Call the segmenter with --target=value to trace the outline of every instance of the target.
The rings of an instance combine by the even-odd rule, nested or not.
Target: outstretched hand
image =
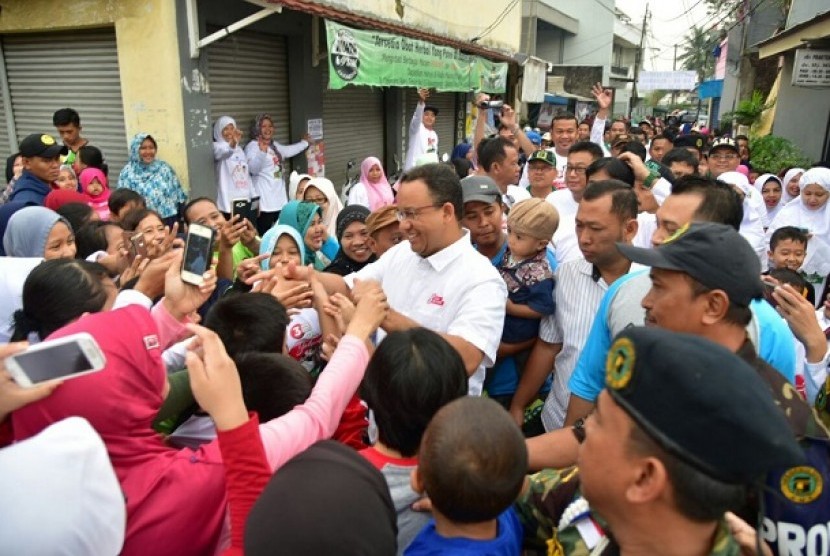
[[[59,380],[49,381],[25,388],[17,384],[3,367],[2,363],[7,357],[24,351],[28,346],[28,342],[19,342],[0,346],[0,423],[4,420],[11,412],[48,396],[63,383]]]
[[[218,430],[230,430],[243,424],[249,419],[243,398],[240,378],[235,364],[226,351],[218,335],[209,329],[193,324],[187,324],[188,329],[195,335],[195,339],[188,348],[186,363],[189,373],[191,389],[197,402],[213,419]]]

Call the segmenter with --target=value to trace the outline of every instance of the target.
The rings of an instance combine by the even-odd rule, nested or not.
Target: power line
[[[512,1],[491,24],[486,27],[475,37],[470,42],[475,42],[479,40],[491,32],[504,20],[507,15],[519,2],[519,0],[512,0]]]
[[[679,15],[671,18],[667,20],[661,20],[662,23],[668,23],[679,19],[685,16],[695,9],[699,5],[704,1],[702,0],[697,0],[692,6]]]

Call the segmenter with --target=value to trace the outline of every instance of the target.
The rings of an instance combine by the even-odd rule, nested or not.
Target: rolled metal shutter
[[[436,119],[435,130],[438,136],[438,151],[439,157],[445,153],[450,156],[455,145],[456,103],[457,94],[453,92],[432,92],[426,103],[438,107],[439,113]],[[406,89],[406,104],[405,120],[407,129],[418,100],[418,93],[413,89]]]
[[[338,90],[328,90],[328,72],[323,71],[323,128],[325,148],[325,173],[339,192],[346,179],[346,165],[349,160],[354,159],[357,172],[363,159],[372,155],[384,161],[384,94],[382,89],[363,86],[351,86]],[[395,169],[385,168],[388,175]]]
[[[269,113],[274,120],[276,141],[285,144],[299,139],[304,130],[291,134],[289,127],[289,105],[287,59],[287,50],[285,37],[244,30],[232,34],[208,47],[208,78],[210,94],[211,122],[224,115],[232,116],[243,133],[243,144],[249,140],[249,130],[256,114]]]
[[[71,107],[79,112],[83,129],[82,134],[93,145],[101,149],[110,168],[110,178],[116,177],[128,159],[128,142],[126,138],[115,32],[111,29],[41,34],[4,35],[2,39],[12,103],[12,112],[19,140],[32,133],[46,133],[56,136],[56,131],[52,123],[53,112],[64,107]]]

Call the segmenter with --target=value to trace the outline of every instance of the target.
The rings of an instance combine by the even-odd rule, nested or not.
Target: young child
[[[411,505],[421,497],[411,489],[410,475],[417,465],[417,455],[424,431],[435,413],[446,404],[467,394],[468,389],[466,372],[458,352],[436,333],[423,327],[390,333],[378,347],[369,364],[359,393],[371,410],[369,437],[373,445],[359,452],[382,473],[389,488],[395,509],[398,528],[398,554],[402,553],[428,521],[429,514],[412,510]]]
[[[499,267],[499,271],[507,286],[508,291],[507,312],[502,337],[503,343],[518,343],[537,337],[540,319],[554,312],[553,291],[554,285],[553,272],[547,258],[546,248],[558,226],[559,217],[556,208],[542,199],[535,198],[522,201],[513,206],[507,218],[508,234],[508,248]]]
[[[92,167],[88,167],[83,170],[80,175],[80,180],[83,192],[89,199],[93,209],[102,221],[108,221],[110,217],[108,202],[110,195],[110,191],[107,178],[101,170]]]
[[[808,292],[806,298],[817,307],[821,305],[823,299],[826,294],[827,274],[817,270],[824,270],[824,265],[805,264],[809,258],[808,244],[810,236],[804,229],[791,226],[785,226],[774,231],[770,239],[770,245],[768,253],[771,269],[789,269],[799,274],[808,284]],[[825,244],[818,242],[816,247],[821,250]],[[812,262],[816,262],[818,253],[813,253]],[[812,268],[812,272],[807,270]]]
[[[483,554],[520,555],[523,532],[512,505],[521,491],[527,468],[527,452],[522,434],[507,412],[495,402],[485,398],[463,397],[450,403],[439,410],[427,428],[420,447],[418,469],[412,473],[413,489],[428,495],[431,500],[434,519],[421,531],[404,553],[408,556],[432,554]]]

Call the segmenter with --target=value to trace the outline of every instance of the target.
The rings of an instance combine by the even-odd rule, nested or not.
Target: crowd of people
[[[435,126],[439,113],[423,88],[411,121],[404,172],[390,183],[380,159],[367,152],[358,181],[342,199],[328,178],[288,171],[286,162],[314,143],[310,136],[287,146],[274,141],[274,118],[260,113],[245,136],[231,116],[220,116],[213,127],[216,197],[189,197],[151,134],[139,132],[130,143],[130,160],[111,185],[105,155],[83,136],[79,113],[67,107],[53,114],[61,145],[47,132],[26,136],[9,162],[0,212],[0,362],[42,342],[89,333],[106,359],[100,371],[22,386],[0,365],[0,552],[23,554],[499,554],[827,554],[830,549],[830,377],[830,205],[830,168],[753,168],[747,139],[644,120],[637,125],[610,116],[611,92],[598,85],[592,89],[599,111],[586,122],[562,111],[544,134],[522,128],[514,109],[480,93],[474,134],[441,163]],[[213,260],[196,285],[182,278],[183,246],[196,223],[214,231]]]

